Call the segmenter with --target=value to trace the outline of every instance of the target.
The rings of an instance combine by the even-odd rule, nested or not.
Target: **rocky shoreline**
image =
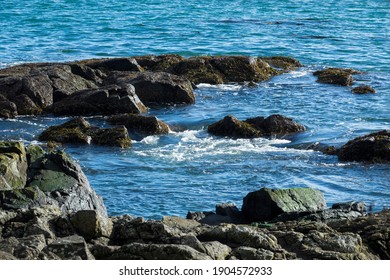
[[[79,165],[63,151],[52,149],[59,143],[109,145],[127,148],[131,146],[131,137],[142,137],[169,133],[172,127],[153,116],[145,115],[149,107],[191,104],[195,102],[194,88],[200,83],[220,84],[225,83],[241,83],[249,86],[302,66],[298,60],[286,57],[269,57],[223,56],[183,58],[177,55],[130,57],[132,58],[95,59],[66,63],[46,63],[26,64],[0,69],[0,118],[14,118],[20,115],[33,115],[50,114],[76,117],[65,123],[49,128],[39,136],[39,141],[48,141],[48,147],[7,141],[0,142],[0,259],[240,259],[389,259],[389,212],[367,213],[363,202],[338,203],[327,209],[322,193],[311,189],[274,190],[263,188],[246,196],[241,210],[230,204],[217,205],[215,212],[189,212],[187,218],[165,217],[159,222],[131,216],[108,217],[103,201],[93,190]],[[241,138],[280,137],[305,131],[306,127],[285,116],[273,115],[267,117],[251,116],[242,121],[230,115],[208,127],[208,132],[219,137]],[[369,163],[390,163],[390,131],[383,130],[356,138],[339,147],[320,147],[323,153],[338,156],[340,161],[355,161]],[[327,68],[314,73],[320,83],[351,86],[356,69]],[[101,114],[112,127],[92,127],[83,117]],[[372,88],[362,85],[351,90],[355,93],[375,93]]]

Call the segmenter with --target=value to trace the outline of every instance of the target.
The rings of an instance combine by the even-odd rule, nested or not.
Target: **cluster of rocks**
[[[322,193],[316,190],[302,188],[282,190],[275,190],[264,188],[248,194],[244,199],[241,211],[231,204],[217,205],[217,213],[189,213],[190,219],[175,217],[165,217],[159,221],[127,216],[108,217],[102,200],[91,188],[79,165],[64,152],[56,151],[46,152],[39,146],[31,145],[26,148],[19,142],[0,142],[0,259],[104,259],[109,260],[128,259],[132,260],[171,259],[223,260],[228,259],[260,260],[283,259],[388,259],[390,255],[388,242],[390,213],[386,212],[366,215],[363,203],[353,202],[333,205],[333,209],[327,209]]]

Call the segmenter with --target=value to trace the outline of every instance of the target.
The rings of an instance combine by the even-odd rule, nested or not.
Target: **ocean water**
[[[188,210],[213,210],[216,203],[233,202],[240,207],[244,196],[249,192],[264,187],[276,188],[311,187],[322,190],[329,205],[336,202],[355,200],[364,201],[377,210],[390,206],[390,165],[353,163],[340,163],[335,156],[328,156],[312,150],[300,149],[302,145],[318,142],[338,146],[355,137],[374,131],[390,128],[390,1],[364,0],[318,1],[202,0],[193,1],[75,0],[2,0],[0,7],[0,68],[26,62],[49,61],[68,61],[94,57],[117,57],[150,54],[178,53],[184,56],[237,54],[257,56],[286,55],[299,59],[305,66],[293,72],[284,74],[250,88],[235,84],[215,86],[201,84],[195,92],[197,101],[195,105],[157,108],[148,111],[173,126],[173,131],[166,136],[151,136],[134,142],[131,149],[88,146],[66,146],[66,151],[78,160],[95,190],[102,196],[111,215],[128,214],[150,218],[159,218],[164,215],[185,216]],[[207,126],[230,113],[241,119],[257,116],[266,116],[279,113],[293,118],[307,127],[306,132],[283,139],[267,139],[235,140],[211,136],[207,132]],[[68,118],[41,117],[19,117],[14,120],[0,120],[0,139],[22,140],[27,143],[36,142],[37,135],[48,126],[64,122]],[[378,93],[369,95],[353,95],[350,88],[316,83],[312,71],[329,66],[336,67],[349,67],[364,71],[362,75],[357,75],[355,85],[366,84],[373,86]],[[94,124],[107,125],[102,117],[88,118]]]

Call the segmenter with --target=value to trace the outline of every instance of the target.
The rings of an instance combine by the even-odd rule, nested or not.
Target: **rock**
[[[262,117],[251,118],[244,121],[241,121],[232,116],[227,116],[222,120],[210,125],[208,128],[208,132],[215,135],[220,136],[225,136],[237,138],[253,138],[260,137],[279,136],[283,136],[288,134],[300,132],[305,131],[305,127],[295,122],[290,118],[280,115],[272,115],[266,118]]]
[[[230,217],[235,218],[240,216],[240,212],[236,205],[233,203],[224,203],[216,205],[216,214],[219,215],[226,216]]]
[[[366,206],[364,202],[361,202],[351,201],[349,202],[337,203],[333,204],[331,208],[334,209],[340,209],[350,211],[356,211],[362,213],[366,212]]]
[[[63,260],[93,260],[95,259],[89,250],[85,241],[83,237],[75,235],[67,237],[60,238],[47,245],[44,249],[44,251],[53,253],[58,256]]]
[[[236,257],[237,258],[241,260],[270,260],[274,259],[274,254],[272,251],[260,248],[261,249],[257,249],[249,247],[243,246],[241,246],[234,249],[233,253]]]
[[[359,94],[376,93],[375,89],[367,85],[361,85],[352,89],[352,93]]]
[[[119,127],[109,128],[94,128],[90,129],[90,133],[92,138],[92,142],[93,144],[109,146],[117,146],[123,148],[127,148],[131,146],[131,139],[129,136],[128,131],[125,126],[117,126]]]
[[[131,114],[125,115],[119,115],[110,117],[106,120],[111,124],[116,125],[123,125],[130,131],[128,132],[139,134],[144,137],[151,135],[157,135],[168,134],[170,130],[168,125],[154,116],[146,116]]]
[[[106,114],[129,113],[144,113],[147,109],[135,93],[134,87],[130,85],[123,86],[113,85],[110,85],[96,89],[88,89],[76,92],[70,96],[54,104],[52,110],[55,115],[85,115]]]
[[[210,211],[199,212],[195,212],[189,211],[186,216],[186,219],[190,219],[192,220],[199,221],[210,215],[215,215],[215,213]]]
[[[14,102],[17,108],[18,115],[38,115],[42,113],[42,108],[36,105],[36,104],[30,97],[25,94],[21,94],[13,98],[13,102]]]
[[[45,155],[45,151],[43,150],[41,146],[35,144],[31,144],[27,146],[26,151],[27,158],[28,162],[28,165],[31,167],[36,161],[40,159]]]
[[[117,72],[112,74],[108,79],[108,83],[133,85],[135,89],[135,92],[141,101],[147,106],[152,105],[190,104],[195,103],[195,97],[192,86],[190,81],[185,78],[164,72],[120,73]]]
[[[112,230],[112,223],[110,219],[106,216],[101,216],[97,211],[93,210],[81,210],[71,215],[70,220],[73,226],[79,235],[83,236],[87,240],[89,240],[101,237],[110,237]]]
[[[214,241],[210,242],[203,242],[202,244],[204,248],[206,254],[212,258],[214,260],[225,260],[230,254],[232,250],[231,248],[226,245],[221,243],[217,241]]]
[[[353,79],[352,74],[356,74],[360,72],[357,71],[352,69],[332,68],[328,68],[326,69],[317,71],[313,73],[317,78],[317,82],[329,84],[334,84],[344,86],[351,86],[353,83]]]
[[[42,132],[39,137],[39,141],[52,141],[60,143],[72,143],[89,144],[91,143],[99,145],[118,146],[123,148],[131,146],[131,140],[125,127],[106,128],[102,129],[97,127],[92,127],[83,117],[79,117],[57,126],[53,126]]]
[[[203,253],[201,253],[190,247],[185,245],[167,244],[153,244],[131,243],[133,244],[124,245],[119,249],[112,255],[111,259],[118,260],[172,260],[211,260],[211,257]]]
[[[283,73],[287,70],[295,70],[298,68],[303,66],[299,61],[295,59],[290,57],[278,56],[274,56],[270,57],[263,57],[259,58],[266,62],[270,65],[278,70],[282,70]]]
[[[25,186],[27,178],[27,160],[26,153],[23,142],[8,142],[0,141],[0,190],[10,190],[23,188]]]
[[[383,131],[376,132],[366,135],[359,137],[349,141],[340,148],[337,153],[339,160],[344,161],[356,161],[360,162],[383,163],[390,163],[390,131],[386,130],[381,130]]]
[[[73,73],[87,80],[91,81],[97,85],[101,85],[103,84],[103,80],[106,78],[106,74],[105,74],[101,71],[97,69],[92,68],[82,64],[73,63],[68,65],[71,67],[72,74]]]
[[[159,55],[157,56],[153,55],[149,55],[133,57],[144,70],[154,72],[169,72],[169,69],[174,65],[184,60],[183,56],[172,54],[169,54],[165,55]]]
[[[13,256],[13,255],[6,252],[0,250],[0,260],[17,260],[17,258]]]
[[[15,104],[7,99],[7,98],[0,94],[0,118],[6,118],[4,119],[13,118],[18,115],[17,108]]]
[[[218,84],[233,82],[237,82],[241,83],[246,82],[257,82],[266,80],[275,75],[276,71],[269,66],[269,64],[260,59],[254,57],[244,56],[203,56],[199,57],[193,57],[180,62],[171,67],[169,71],[177,75],[180,75],[185,77],[195,84],[203,83]]]
[[[326,203],[322,194],[320,191],[309,188],[299,188],[279,190],[275,190],[266,188],[263,188],[257,191],[249,193],[244,199],[242,209],[243,218],[249,222],[262,221],[269,221],[284,213],[299,212],[314,212],[320,210],[324,210],[326,207]]]
[[[141,67],[134,58],[109,58],[111,59],[92,60],[88,63],[89,62],[85,63],[85,65],[91,68],[95,69],[99,69],[106,72],[111,71],[131,71],[140,72],[143,70]]]
[[[256,129],[251,125],[245,122],[239,120],[233,116],[228,115],[221,120],[208,126],[208,132],[214,135],[219,136],[225,136],[237,138],[254,138],[263,136],[263,132]]]
[[[18,239],[19,243],[17,247],[15,248],[14,255],[19,259],[34,260],[39,259],[40,252],[41,252],[46,245],[46,241],[44,235],[40,234],[42,235],[30,235],[30,236]]]
[[[288,134],[302,132],[306,130],[304,126],[299,124],[291,119],[282,115],[274,114],[264,119],[263,117],[251,118],[244,121],[249,124],[250,124],[258,130],[263,131],[265,135],[272,136],[280,136]]]

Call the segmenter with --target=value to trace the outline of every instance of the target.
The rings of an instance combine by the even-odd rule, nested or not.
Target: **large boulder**
[[[84,115],[105,114],[128,113],[144,113],[147,109],[135,93],[134,87],[130,85],[123,86],[113,85],[110,85],[96,89],[89,89],[76,92],[70,96],[58,102],[53,105],[53,113],[57,115]]]
[[[25,186],[27,178],[27,166],[28,166],[26,153],[23,142],[0,142],[0,190],[10,190],[23,188]]]
[[[353,83],[353,78],[352,74],[356,74],[360,72],[357,71],[352,69],[332,68],[327,68],[323,70],[319,70],[313,73],[317,78],[317,82],[322,83],[330,84],[334,84],[344,86],[351,86]]]
[[[191,104],[195,102],[195,96],[193,92],[192,84],[185,78],[164,72],[144,72],[140,73],[132,72],[115,72],[107,79],[108,83],[132,85],[135,87],[135,92],[143,103],[147,105],[158,105],[181,104]]]
[[[340,148],[337,153],[339,160],[344,161],[373,162],[384,163],[390,163],[390,131],[388,130],[381,131],[362,136],[349,141]]]
[[[111,128],[104,128],[92,127],[83,117],[78,117],[60,125],[50,127],[41,133],[39,137],[39,141],[52,141],[62,143],[70,143],[91,144],[114,146],[118,146],[123,148],[131,146],[131,140],[128,134],[127,130],[124,126]]]
[[[212,124],[208,128],[208,132],[214,135],[221,136],[225,136],[237,138],[254,138],[259,137],[282,136],[293,133],[305,131],[305,127],[297,123],[290,118],[280,115],[272,115],[266,118],[262,117],[251,118],[244,121],[241,121],[230,115],[217,122]]]
[[[266,188],[259,189],[260,190],[247,194],[243,200],[242,212],[243,218],[249,222],[262,221],[269,221],[284,213],[305,212],[313,212],[326,209],[326,203],[322,193],[317,190],[309,188],[298,188],[277,190]]]
[[[17,108],[16,104],[8,100],[7,98],[0,94],[0,118],[6,118],[4,119],[13,118],[18,115]]]
[[[154,116],[147,116],[131,114],[125,115],[118,115],[110,117],[106,120],[111,124],[116,125],[123,125],[130,131],[128,132],[139,134],[143,136],[156,135],[167,134],[170,130],[168,125]]]

